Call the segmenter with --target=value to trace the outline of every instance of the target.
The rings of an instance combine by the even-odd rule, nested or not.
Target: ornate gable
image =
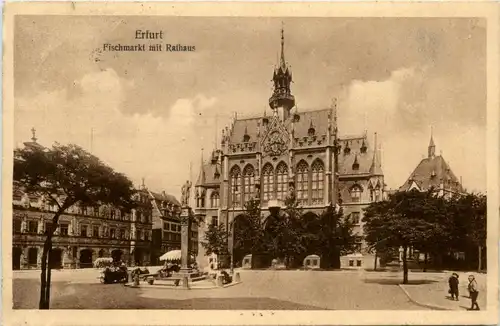
[[[261,145],[265,155],[272,156],[279,156],[288,150],[289,140],[289,134],[286,127],[283,123],[277,116],[273,116],[266,129],[264,135]]]

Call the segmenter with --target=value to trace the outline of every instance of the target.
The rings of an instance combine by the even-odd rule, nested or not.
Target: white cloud
[[[35,98],[20,98],[16,100],[15,134],[16,143],[24,141],[31,137],[30,130],[33,125],[38,130],[37,135],[41,144],[50,145],[55,141],[76,143],[90,150],[91,136],[91,129],[93,129],[92,151],[116,170],[126,173],[137,185],[144,176],[148,185],[155,190],[164,190],[178,196],[181,184],[189,177],[189,162],[198,162],[200,153],[198,149],[204,145],[196,131],[199,123],[197,117],[216,103],[216,99],[207,97],[201,94],[192,99],[178,99],[170,110],[171,114],[168,118],[157,117],[150,115],[124,115],[119,110],[119,106],[129,85],[119,77],[113,69],[88,74],[74,83],[81,91],[78,97],[68,98],[66,90],[48,93],[39,93]],[[193,175],[199,172],[193,168]]]
[[[208,150],[213,148],[215,127],[213,110],[218,103],[216,98],[200,94],[192,98],[180,98],[169,108],[164,109],[169,113],[168,117],[159,117],[148,114],[125,115],[118,109],[133,84],[119,77],[113,69],[88,74],[74,83],[79,90],[78,96],[69,97],[67,91],[41,92],[31,98],[20,98],[16,99],[15,124],[15,143],[28,140],[31,136],[30,130],[32,126],[38,130],[37,135],[41,144],[50,145],[55,141],[76,143],[90,149],[90,130],[93,129],[93,152],[117,170],[125,173],[138,185],[143,176],[148,186],[155,190],[163,190],[178,196],[183,182],[190,177],[189,164],[193,163],[191,178],[196,179],[198,172],[201,148],[205,148],[205,158],[209,155]],[[402,184],[426,153],[430,134],[430,124],[419,128],[407,128],[401,121],[401,115],[411,122],[421,106],[433,104],[428,102],[412,100],[413,92],[425,79],[425,69],[403,68],[391,73],[389,79],[377,81],[353,81],[339,102],[340,134],[360,134],[366,128],[372,141],[373,132],[378,132],[383,149],[382,156],[386,182],[390,188],[397,188]],[[457,176],[463,176],[464,185],[471,190],[485,191],[485,147],[484,131],[480,128],[465,128],[459,124],[451,124],[445,120],[434,121],[434,135],[438,152],[443,148],[443,154]],[[225,125],[223,121],[219,120],[218,129]]]
[[[353,81],[345,91],[340,101],[339,110],[339,130],[341,134],[361,134],[366,128],[373,142],[373,132],[378,132],[378,139],[382,146],[383,166],[386,182],[390,188],[394,189],[400,187],[422,158],[426,157],[430,134],[431,124],[419,125],[423,114],[422,106],[433,106],[433,102],[427,98],[418,99],[419,92],[426,79],[427,67],[422,68],[404,68],[393,71],[386,80],[376,81]],[[470,190],[485,191],[486,185],[486,174],[479,171],[485,171],[485,136],[484,129],[479,127],[465,127],[461,124],[451,123],[446,119],[436,119],[432,124],[438,153],[442,148],[444,157],[448,162],[457,177],[463,176],[463,185]],[[430,121],[429,116],[424,121]]]

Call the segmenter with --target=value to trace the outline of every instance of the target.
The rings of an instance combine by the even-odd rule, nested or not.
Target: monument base
[[[195,270],[188,268],[185,269],[181,268],[179,272],[177,274],[178,276],[183,278],[184,277],[188,278],[191,281],[196,281],[200,280],[205,279],[205,276],[201,273]]]

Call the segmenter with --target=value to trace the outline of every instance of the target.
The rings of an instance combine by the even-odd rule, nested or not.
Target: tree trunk
[[[407,284],[408,282],[408,273],[407,256],[407,247],[405,246],[403,246],[403,284]]]
[[[424,254],[424,265],[423,272],[426,272],[427,270],[428,258],[428,254],[426,251]]]
[[[41,270],[40,296],[39,305],[39,309],[49,309],[50,305],[50,298],[51,276],[51,267],[50,254],[52,251],[52,237],[57,227],[58,220],[61,214],[69,207],[75,203],[65,202],[59,209],[54,216],[49,230],[46,230],[47,237],[44,243],[42,255]]]
[[[478,271],[479,273],[482,269],[482,246],[479,245],[478,248]]]
[[[47,268],[47,260],[49,241],[50,241],[48,237],[47,238],[43,247],[41,266],[41,281],[40,292],[39,309],[48,309],[48,307],[46,301],[47,280],[46,276]]]
[[[47,273],[47,284],[46,282],[47,287],[45,292],[46,298],[45,296],[45,301],[47,305],[47,310],[49,307],[50,301],[51,283],[51,279],[52,259],[53,261],[52,254],[52,241],[50,241],[47,258],[47,268],[48,266]]]
[[[377,253],[375,250],[374,268],[375,272],[377,269]]]

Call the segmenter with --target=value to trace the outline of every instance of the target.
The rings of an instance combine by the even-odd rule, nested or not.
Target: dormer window
[[[433,169],[431,173],[431,178],[435,178],[436,177],[436,173]]]
[[[245,129],[243,138],[243,142],[249,142],[250,138],[249,134],[248,136],[248,131],[246,126]]]
[[[313,125],[312,120],[311,120],[309,129],[308,130],[308,136],[311,137],[315,135],[315,129]]]
[[[357,157],[357,156],[356,154],[352,167],[352,169],[356,171],[357,170],[359,170],[359,165]]]
[[[362,154],[366,153],[367,149],[367,147],[365,143],[364,138],[361,146],[360,151]]]
[[[350,150],[348,143],[344,149],[344,155],[349,155],[351,151],[351,148]]]

